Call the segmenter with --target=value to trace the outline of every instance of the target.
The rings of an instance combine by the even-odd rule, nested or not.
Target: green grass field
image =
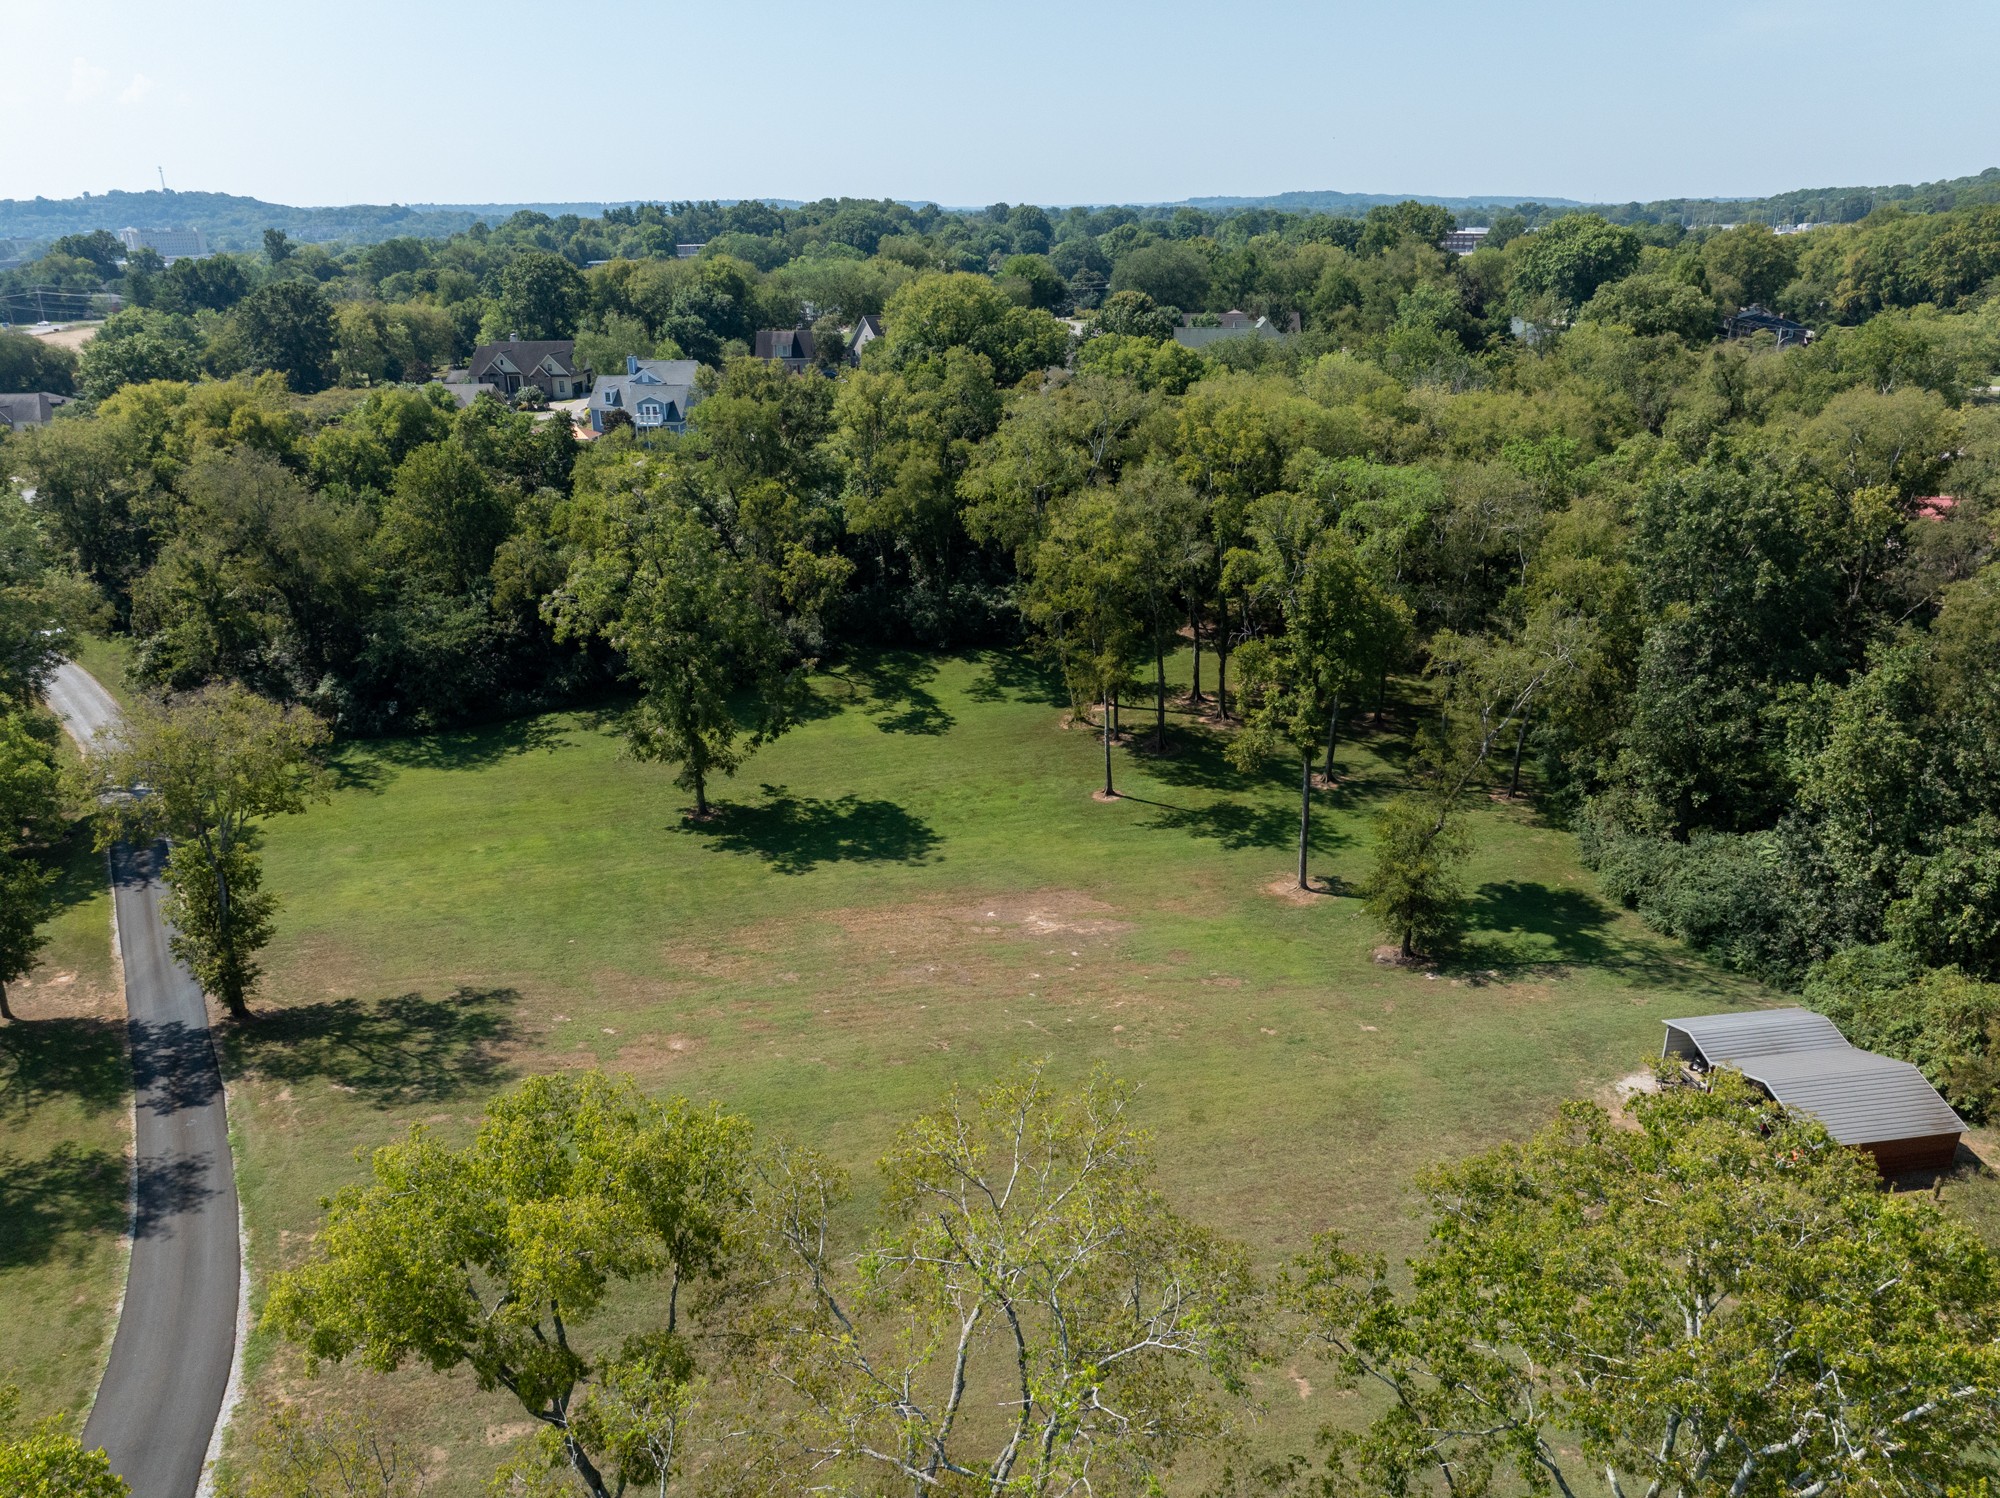
[[[1189,1213],[1246,1239],[1268,1266],[1329,1226],[1392,1252],[1414,1244],[1408,1185],[1416,1167],[1528,1132],[1568,1096],[1601,1094],[1658,1048],[1661,1017],[1764,1001],[1762,991],[1696,961],[1599,898],[1568,837],[1520,803],[1479,802],[1470,942],[1450,966],[1408,969],[1375,962],[1381,937],[1355,899],[1290,891],[1297,802],[1287,766],[1244,777],[1223,762],[1219,736],[1180,717],[1166,757],[1119,749],[1120,801],[1096,802],[1099,744],[1015,658],[886,656],[823,679],[821,715],[752,758],[709,825],[690,827],[670,772],[625,758],[607,725],[577,716],[345,751],[334,802],[269,828],[266,883],[286,898],[265,991],[275,1013],[232,1043],[241,1172],[259,1280],[301,1248],[322,1196],[362,1173],[355,1156],[419,1120],[462,1134],[492,1090],[534,1068],[599,1065],[743,1111],[766,1133],[807,1135],[855,1167],[861,1188],[892,1129],[955,1082],[978,1083],[1022,1057],[1047,1055],[1072,1076],[1101,1063],[1136,1083],[1168,1187]],[[508,1402],[413,1372],[380,1387],[439,1462],[443,1493],[473,1494],[522,1421]],[[1402,739],[1392,726],[1342,751],[1343,781],[1319,798],[1314,873],[1351,883],[1365,871],[1370,810],[1395,789]],[[1276,1376],[1278,1431],[1298,1435],[1333,1411]],[[292,1357],[259,1342],[254,1383],[299,1388]]]
[[[1095,802],[1100,749],[1039,676],[1012,657],[893,655],[824,676],[818,714],[714,789],[722,814],[692,827],[670,771],[628,759],[608,723],[577,715],[343,750],[333,802],[269,826],[266,885],[284,898],[257,1024],[228,1036],[232,1115],[257,1285],[303,1249],[323,1196],[364,1173],[357,1156],[420,1121],[462,1137],[493,1090],[534,1069],[603,1065],[656,1090],[722,1100],[769,1134],[805,1135],[853,1166],[865,1207],[874,1160],[896,1126],[957,1082],[983,1082],[1021,1057],[1047,1056],[1072,1077],[1100,1063],[1137,1084],[1167,1188],[1189,1214],[1246,1239],[1268,1267],[1325,1227],[1394,1253],[1417,1241],[1408,1185],[1417,1167],[1528,1133],[1568,1097],[1601,1095],[1658,1049],[1661,1017],[1768,1001],[1763,991],[1694,959],[1600,899],[1571,842],[1522,802],[1478,800],[1469,943],[1452,964],[1408,969],[1373,960],[1382,938],[1354,898],[1291,890],[1297,794],[1287,765],[1246,777],[1224,763],[1219,735],[1178,715],[1167,756],[1119,749],[1120,801]],[[438,1494],[470,1496],[526,1424],[511,1402],[420,1371],[385,1380],[338,1370],[307,1386],[292,1355],[259,1336],[251,1343],[251,1390],[340,1400],[365,1382],[436,1465]],[[1396,787],[1403,737],[1394,721],[1341,751],[1342,780],[1318,799],[1314,871],[1341,888],[1366,869],[1370,812]],[[1273,1369],[1270,1445],[1293,1445],[1341,1407]],[[1989,1182],[1946,1188],[1991,1218]]]
[[[80,823],[61,852],[58,914],[45,931],[49,940],[37,969],[8,991],[17,1023],[0,1025],[0,1307],[0,1383],[21,1387],[24,1414],[79,1413],[88,1406],[109,1348],[113,1308],[122,1289],[126,1251],[130,1118],[122,997],[112,952],[110,903],[104,857],[92,848],[88,827]]]

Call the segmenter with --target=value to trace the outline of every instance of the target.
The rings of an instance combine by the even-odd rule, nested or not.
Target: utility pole
[[[163,166],[155,166],[158,173],[162,192],[165,193],[168,191],[164,178]]]

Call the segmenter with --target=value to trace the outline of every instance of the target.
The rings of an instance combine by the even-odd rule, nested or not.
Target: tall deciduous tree
[[[1868,1156],[1835,1144],[1817,1124],[1777,1109],[1731,1073],[1721,1073],[1712,1092],[1683,1087],[1635,1102],[1636,1129],[1619,1127],[1597,1106],[1575,1102],[1532,1140],[1427,1173],[1420,1183],[1431,1221],[1428,1243],[1411,1265],[1412,1288],[1327,1237],[1297,1263],[1283,1297],[1342,1376],[1385,1393],[1387,1408],[1365,1431],[1333,1437],[1325,1470],[1289,1469],[1315,1495],[1482,1493],[1501,1482],[1535,1492],[1680,1495],[1936,1493],[1991,1473],[1990,1437],[2000,1420],[2000,1264],[1974,1232],[1929,1200],[1881,1192]]]
[[[258,822],[271,815],[294,814],[327,794],[327,776],[318,761],[329,737],[325,722],[303,709],[281,707],[235,684],[217,684],[186,695],[136,704],[84,768],[90,787],[107,801],[99,832],[101,840],[168,838],[173,844],[168,867],[174,950],[211,994],[242,1019],[259,971],[254,955],[269,938],[274,900],[262,893],[253,840]]]
[[[538,250],[527,250],[515,255],[501,275],[500,313],[510,332],[529,339],[558,339],[572,336],[589,298],[580,271],[561,256]]]
[[[291,277],[267,284],[243,299],[234,314],[254,366],[282,373],[294,393],[309,394],[325,389],[333,380],[334,323],[331,304],[315,282]]]
[[[1250,705],[1243,732],[1230,745],[1231,758],[1245,769],[1276,747],[1296,753],[1302,765],[1297,880],[1307,890],[1313,765],[1323,747],[1331,760],[1336,721],[1343,701],[1350,701],[1396,644],[1408,622],[1402,602],[1377,585],[1346,535],[1324,527],[1318,505],[1301,496],[1280,492],[1253,505],[1250,528],[1255,550],[1247,559],[1255,596],[1276,611],[1281,628],[1247,643],[1239,654],[1242,688]]]
[[[1112,762],[1112,706],[1131,681],[1133,668],[1146,649],[1131,534],[1125,527],[1116,496],[1100,488],[1073,497],[1053,512],[1046,537],[1036,550],[1022,608],[1044,644],[1059,663],[1076,710],[1081,714],[1093,700],[1099,705],[1104,762],[1103,795],[1115,796]]]
[[[416,1359],[441,1372],[466,1367],[485,1391],[504,1387],[543,1428],[553,1460],[567,1467],[592,1498],[611,1498],[631,1485],[667,1486],[668,1423],[680,1417],[694,1374],[681,1319],[681,1292],[727,1267],[746,1176],[747,1124],[716,1109],[645,1099],[631,1083],[593,1074],[531,1078],[494,1102],[471,1145],[450,1151],[419,1128],[373,1155],[371,1184],[346,1188],[331,1200],[311,1260],[274,1282],[265,1318],[316,1361],[353,1359],[384,1372]],[[657,1330],[592,1348],[582,1334],[617,1283],[659,1283],[664,1299]]]
[[[1244,1250],[1181,1218],[1156,1190],[1145,1139],[1128,1120],[1132,1091],[1101,1074],[1076,1091],[1060,1089],[1039,1064],[976,1094],[959,1094],[904,1129],[884,1159],[883,1225],[858,1261],[836,1251],[833,1223],[845,1186],[825,1162],[803,1151],[783,1151],[771,1163],[763,1207],[769,1243],[785,1276],[763,1332],[779,1407],[781,1443],[814,1472],[813,1486],[829,1493],[974,1493],[1029,1498],[1094,1491],[1151,1491],[1177,1453],[1222,1424],[1220,1396],[1240,1390],[1251,1282]]]
[[[628,720],[628,737],[635,756],[680,764],[676,783],[694,794],[696,818],[709,816],[707,789],[711,776],[733,774],[746,753],[793,726],[805,701],[807,662],[797,662],[778,616],[761,595],[759,570],[726,548],[713,527],[676,492],[671,472],[650,491],[616,490],[580,506],[573,525],[574,548],[566,585],[547,605],[559,638],[602,637],[618,651],[643,696]]]
[[[103,1449],[88,1450],[65,1428],[66,1420],[60,1415],[41,1420],[25,1431],[17,1430],[19,1390],[12,1385],[0,1389],[0,1489],[14,1498],[128,1498],[129,1489],[124,1481],[112,1472]]]

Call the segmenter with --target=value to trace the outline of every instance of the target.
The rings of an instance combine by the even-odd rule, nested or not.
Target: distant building
[[[809,327],[790,329],[767,329],[756,332],[753,350],[754,357],[779,362],[790,372],[801,372],[814,362],[817,349],[817,337]]]
[[[481,394],[491,394],[497,396],[501,393],[496,386],[486,381],[474,381],[469,370],[453,369],[447,371],[440,382],[461,409],[471,406]]]
[[[634,427],[641,432],[667,431],[677,434],[684,431],[690,409],[701,398],[695,382],[701,365],[695,360],[646,360],[628,355],[625,374],[598,378],[588,400],[589,423],[593,432],[604,433],[610,412],[622,411],[630,417]]]
[[[1766,332],[1774,335],[1779,347],[1803,346],[1813,341],[1813,331],[1806,326],[1753,303],[1725,321],[1726,336],[1732,339],[1748,338]]]
[[[880,320],[875,314],[865,314],[858,319],[849,335],[848,357],[850,362],[858,365],[863,351],[867,345],[884,336]]]
[[[473,355],[468,372],[471,381],[491,384],[500,394],[511,395],[530,384],[537,386],[552,400],[568,399],[584,393],[586,382],[576,367],[573,340],[523,340],[511,335],[508,341],[480,346]]]
[[[1449,253],[1468,255],[1482,247],[1490,230],[1485,227],[1456,228],[1446,233],[1440,243],[1440,248]]]
[[[211,253],[201,229],[193,228],[168,228],[143,230],[128,227],[119,231],[118,236],[129,254],[143,248],[150,248],[170,266],[178,260],[207,258]]]
[[[676,243],[675,252],[677,258],[697,258],[705,246],[706,242]]]
[[[1228,338],[1245,336],[1263,339],[1279,339],[1298,331],[1298,320],[1295,313],[1287,329],[1280,329],[1266,317],[1252,317],[1244,311],[1233,309],[1217,315],[1214,324],[1184,324],[1173,329],[1173,338],[1183,347],[1199,349]]]
[[[0,394],[0,429],[18,433],[28,427],[46,425],[51,421],[56,409],[72,401],[72,397],[45,392]]]

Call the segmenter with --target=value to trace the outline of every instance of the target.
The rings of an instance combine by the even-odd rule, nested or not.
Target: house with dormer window
[[[695,381],[701,365],[693,360],[650,360],[627,356],[625,374],[599,377],[587,403],[592,431],[603,433],[610,412],[621,411],[630,417],[633,425],[641,434],[663,431],[678,434],[685,430],[688,412],[700,397]]]
[[[474,353],[468,373],[470,382],[489,384],[501,395],[514,395],[527,385],[537,386],[552,400],[565,400],[584,394],[587,381],[576,365],[573,340],[523,340],[511,335],[508,341],[480,346]]]

